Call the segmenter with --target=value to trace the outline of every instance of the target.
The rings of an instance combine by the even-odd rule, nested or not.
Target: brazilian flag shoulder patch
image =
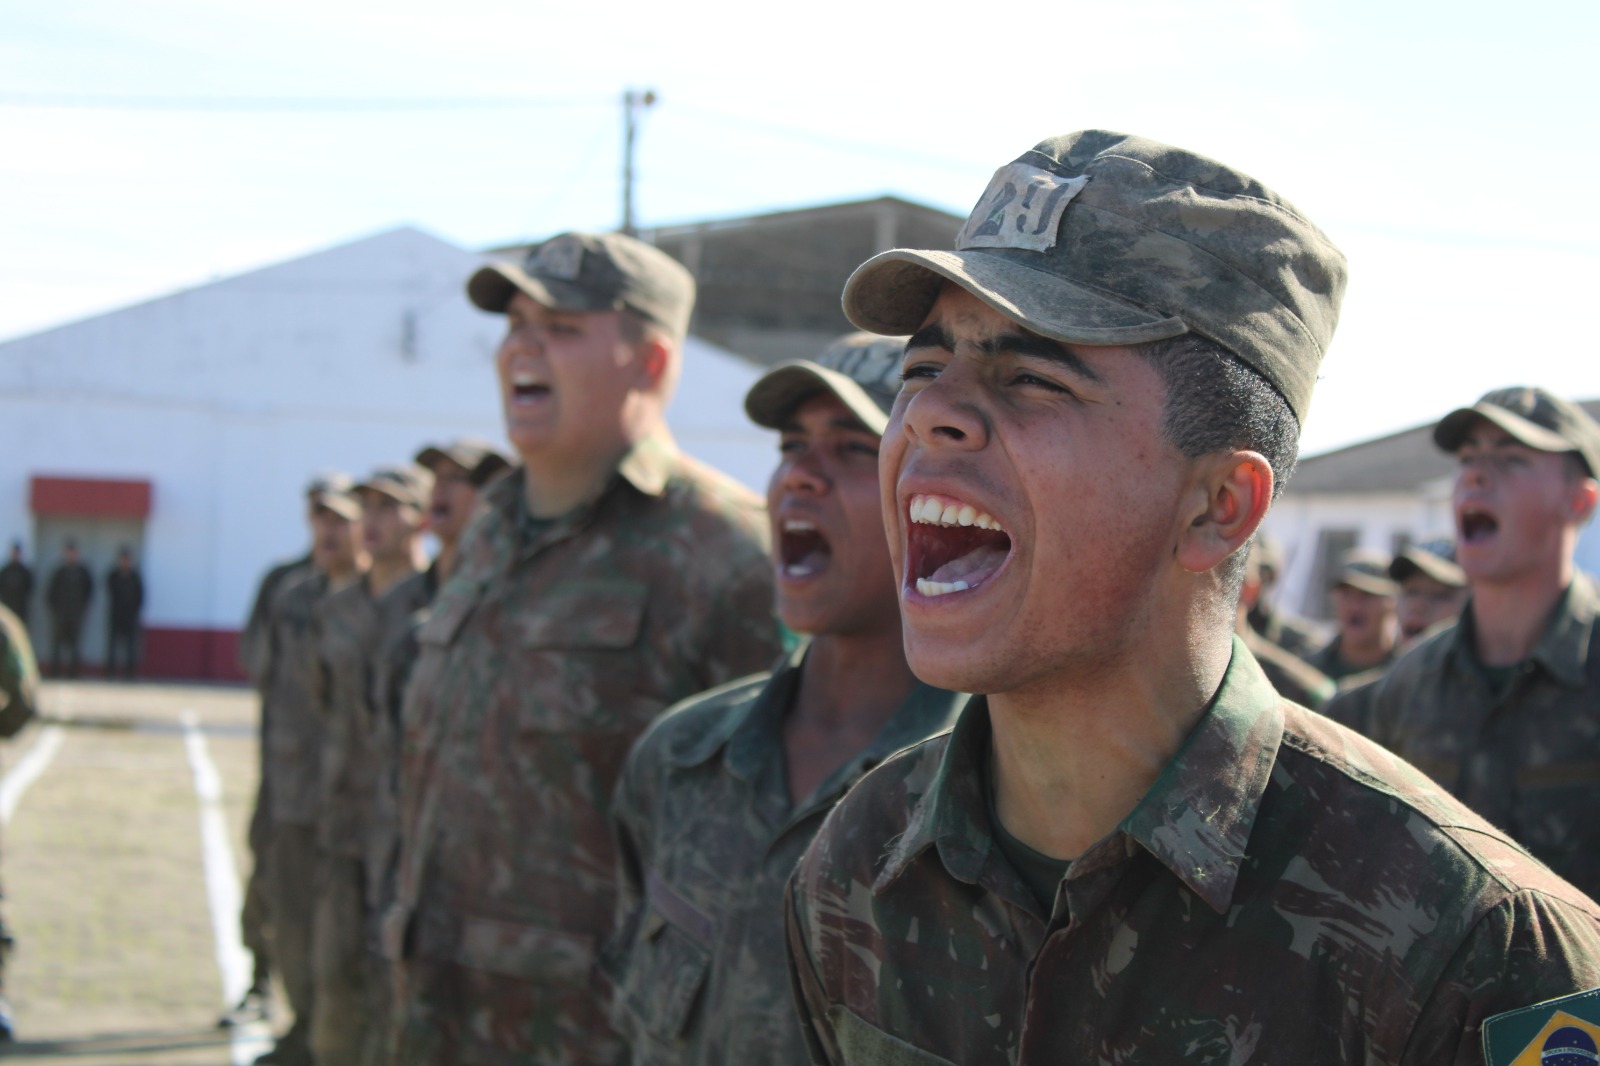
[[[1482,1025],[1485,1066],[1600,1066],[1600,987],[1493,1016]]]

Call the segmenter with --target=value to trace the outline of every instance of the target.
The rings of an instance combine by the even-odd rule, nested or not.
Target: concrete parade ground
[[[239,942],[238,903],[252,860],[244,839],[257,781],[257,701],[251,689],[90,682],[46,682],[41,700],[45,716],[4,747],[4,773],[0,780],[0,871],[7,921],[18,942],[5,978],[19,1040],[0,1049],[0,1056],[22,1062],[217,1064],[248,1062],[270,1045],[264,1025],[233,1033],[214,1027],[218,1015],[248,984],[251,958]]]

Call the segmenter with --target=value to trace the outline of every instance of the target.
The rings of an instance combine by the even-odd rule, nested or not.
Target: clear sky
[[[638,211],[645,226],[893,193],[965,214],[993,171],[1045,136],[1093,126],[1139,133],[1209,154],[1247,171],[1296,202],[1350,257],[1352,283],[1303,442],[1308,453],[1426,421],[1499,385],[1532,382],[1581,398],[1600,397],[1600,352],[1587,322],[1600,274],[1600,217],[1592,187],[1600,170],[1593,57],[1600,38],[1600,4],[1410,0],[905,4],[860,0],[801,4],[438,2],[403,0],[138,0],[0,0],[0,339],[406,223],[475,248],[571,228],[611,228],[620,220],[621,91],[631,84],[661,94],[640,133]]]

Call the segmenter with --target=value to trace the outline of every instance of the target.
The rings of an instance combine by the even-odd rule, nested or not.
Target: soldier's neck
[[[917,681],[905,661],[899,625],[892,628],[847,636],[823,635],[816,637],[807,653],[794,700],[783,722],[783,737],[791,802],[797,804],[811,794],[820,783],[871,743],[915,687]]]
[[[369,590],[374,598],[381,597],[397,584],[419,572],[421,561],[419,557],[420,546],[414,546],[405,553],[388,558],[375,557],[366,576]]]
[[[993,736],[993,765],[997,812],[1007,832],[1035,850],[1055,859],[1074,859],[1110,832],[1133,810],[1187,737],[1219,687],[1232,655],[1232,632],[1224,625],[1186,640],[1151,637],[1110,657],[1100,657],[1013,691],[988,695]]]
[[[1517,664],[1528,658],[1542,639],[1554,611],[1574,578],[1571,553],[1563,555],[1558,565],[1533,569],[1513,580],[1501,582],[1472,582],[1471,605],[1476,654],[1486,666],[1507,666]]]

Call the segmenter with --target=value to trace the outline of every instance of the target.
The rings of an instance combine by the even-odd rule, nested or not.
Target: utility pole
[[[635,157],[635,147],[639,117],[645,109],[654,105],[658,98],[653,90],[638,91],[628,88],[623,96],[624,110],[623,205],[622,232],[630,236],[637,236],[634,213]]]

